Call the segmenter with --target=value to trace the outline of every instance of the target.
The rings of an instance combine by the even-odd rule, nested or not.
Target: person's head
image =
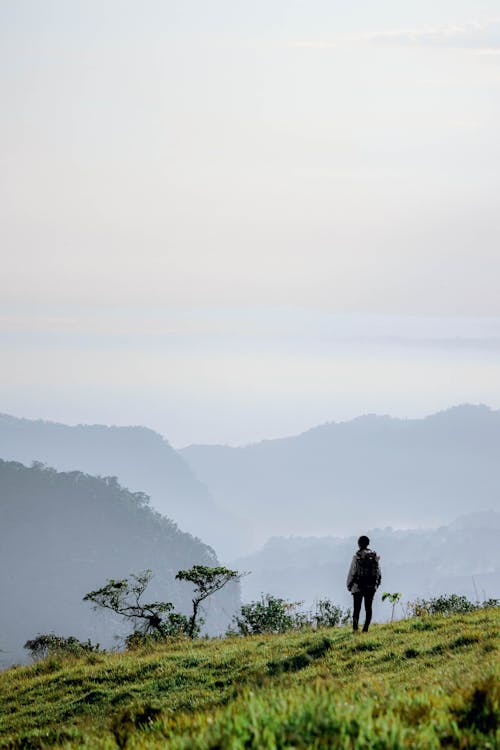
[[[358,541],[358,545],[361,550],[366,549],[367,549],[370,543],[370,539],[367,536],[363,535],[359,537]]]

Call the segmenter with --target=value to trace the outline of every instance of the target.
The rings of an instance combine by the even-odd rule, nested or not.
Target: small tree
[[[402,593],[400,592],[390,593],[385,591],[382,595],[382,601],[388,600],[392,606],[391,615],[391,622],[393,622],[395,610],[395,607],[402,597]]]
[[[141,599],[152,577],[152,570],[146,570],[136,575],[132,574],[128,579],[110,579],[106,585],[101,588],[86,594],[83,600],[92,602],[97,607],[108,609],[133,623],[134,632],[159,638],[186,632],[188,624],[187,618],[183,615],[175,612],[173,603],[156,601],[144,604]]]
[[[210,596],[221,589],[231,581],[239,581],[245,574],[222,566],[218,567],[210,567],[202,565],[195,565],[187,570],[180,570],[176,575],[176,579],[191,582],[194,586],[194,594],[192,599],[193,611],[188,623],[186,632],[193,639],[198,632],[202,621],[198,620],[198,616],[201,603]]]

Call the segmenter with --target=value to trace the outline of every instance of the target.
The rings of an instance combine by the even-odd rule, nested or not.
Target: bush
[[[500,599],[490,598],[486,600],[481,603],[480,607],[481,609],[485,608],[496,607],[500,607]]]
[[[278,633],[315,627],[332,627],[348,624],[351,614],[349,609],[345,610],[328,599],[322,599],[317,602],[315,610],[311,612],[299,611],[302,602],[291,602],[268,594],[262,596],[260,601],[252,602],[242,606],[239,614],[233,620],[238,634],[245,635],[268,633]]]
[[[125,645],[127,649],[135,649],[149,646],[153,646],[159,643],[164,643],[172,639],[179,639],[183,637],[187,637],[188,627],[188,618],[181,614],[176,613],[169,616],[169,628],[161,632],[156,631],[147,633],[137,630],[129,634],[125,639]]]
[[[81,643],[75,636],[65,637],[51,634],[40,634],[35,639],[29,640],[24,644],[24,648],[30,651],[32,658],[37,659],[44,658],[50,655],[65,655],[82,656],[91,653],[99,652],[100,648],[99,644],[92,644],[90,640]]]
[[[432,615],[437,614],[443,615],[462,614],[490,607],[496,607],[500,605],[500,601],[496,599],[489,599],[482,602],[473,603],[466,596],[454,594],[445,594],[428,599],[418,599],[409,604],[409,611],[412,616]]]
[[[312,620],[316,625],[316,627],[328,627],[343,626],[348,624],[351,617],[351,613],[350,609],[343,610],[342,607],[335,604],[328,599],[321,599],[316,604],[316,609],[312,616]]]
[[[291,602],[269,594],[262,595],[261,600],[242,605],[240,613],[233,618],[237,633],[244,635],[271,633],[280,633],[295,629],[303,624],[304,615],[296,611],[302,602]]]

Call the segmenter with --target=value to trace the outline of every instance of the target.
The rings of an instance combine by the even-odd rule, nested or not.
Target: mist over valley
[[[500,17],[498,0],[383,1],[215,0],[8,0],[0,3],[1,102],[0,133],[0,750],[217,750],[458,748],[472,750],[500,747],[500,209]]]
[[[383,589],[401,591],[405,600],[446,592],[462,593],[473,599],[499,597],[500,565],[497,538],[500,528],[500,413],[483,406],[461,405],[418,421],[368,415],[349,422],[325,424],[298,436],[239,447],[193,446],[176,452],[160,434],[143,427],[71,426],[0,416],[0,501],[1,597],[10,604],[2,610],[3,664],[22,659],[22,642],[39,631],[90,636],[109,646],[123,629],[113,618],[98,617],[81,600],[87,591],[110,579],[151,568],[154,574],[154,591],[188,609],[189,596],[173,579],[176,570],[199,562],[226,563],[251,574],[212,605],[207,624],[210,633],[224,633],[240,601],[256,600],[265,592],[311,606],[317,598],[328,597],[347,607],[350,601],[344,579],[359,534],[368,532],[382,560]],[[376,617],[384,619],[384,610],[379,608]]]

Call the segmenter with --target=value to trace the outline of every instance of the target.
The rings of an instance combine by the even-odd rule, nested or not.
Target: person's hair
[[[367,536],[363,535],[359,537],[358,541],[358,545],[361,549],[365,549],[369,546],[370,542],[370,540]]]

